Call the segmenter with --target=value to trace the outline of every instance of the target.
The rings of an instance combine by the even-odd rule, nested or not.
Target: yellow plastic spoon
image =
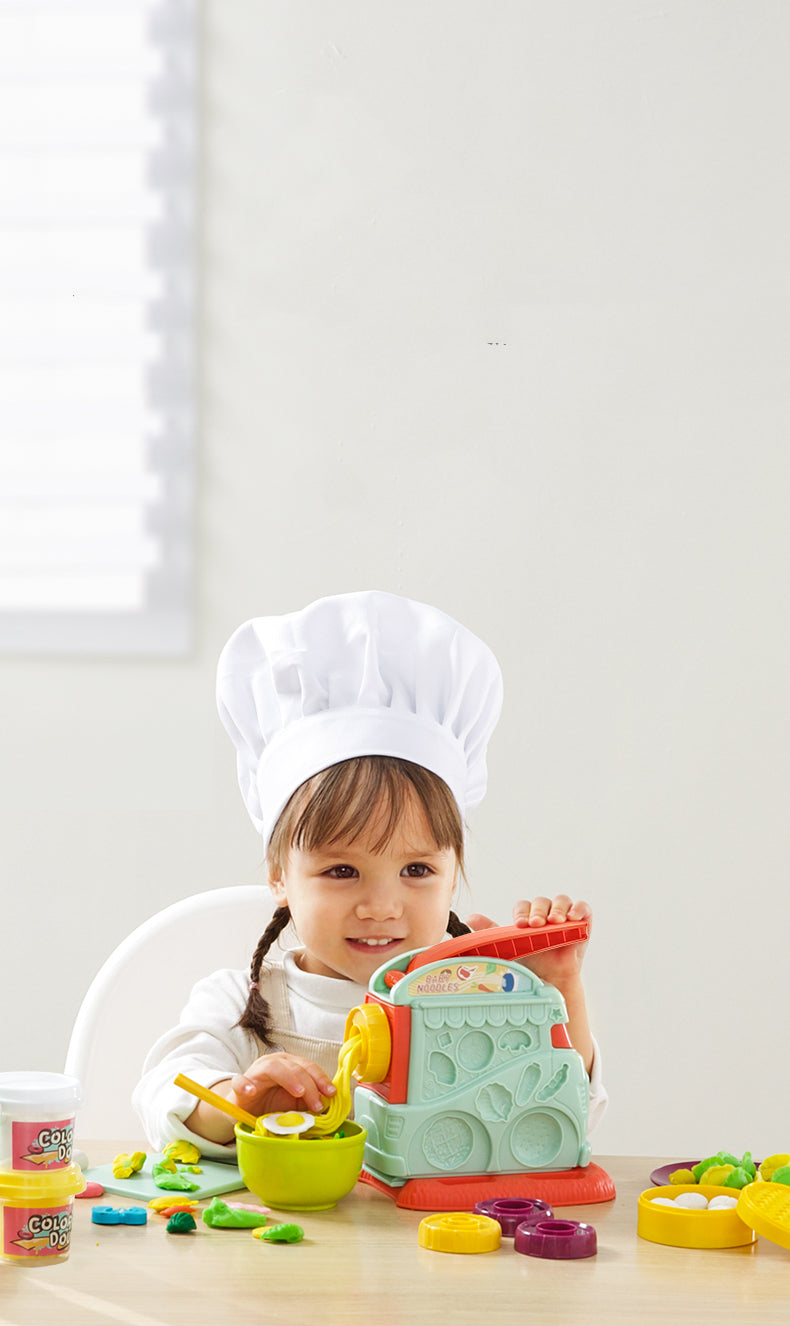
[[[217,1093],[208,1088],[204,1087],[182,1074],[178,1074],[173,1081],[178,1086],[227,1114],[239,1122],[245,1123],[254,1130],[258,1121],[255,1116],[242,1108],[233,1104]]]
[[[233,1104],[222,1096],[208,1088],[204,1087],[182,1074],[178,1074],[173,1081],[178,1086],[227,1114],[236,1120],[249,1126],[259,1135],[275,1135],[274,1131],[266,1127],[266,1120],[278,1120],[278,1113],[257,1117],[240,1107]],[[301,1129],[289,1129],[286,1135],[298,1136],[298,1132],[304,1132],[313,1125],[314,1117],[308,1113],[304,1116],[304,1123]]]

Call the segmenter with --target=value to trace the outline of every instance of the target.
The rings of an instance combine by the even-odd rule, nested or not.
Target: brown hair
[[[377,812],[382,816],[381,831],[372,846],[377,853],[386,847],[414,797],[423,811],[439,849],[453,849],[463,876],[463,824],[457,803],[446,784],[435,774],[412,762],[389,756],[372,755],[352,758],[330,767],[311,777],[295,791],[275,824],[266,857],[272,870],[281,874],[292,846],[308,851],[339,840],[353,841],[361,835]],[[247,1005],[237,1025],[253,1032],[265,1046],[271,1045],[272,1032],[269,1005],[257,989],[262,965],[268,950],[291,920],[288,906],[277,908],[257,945],[250,967],[251,984]],[[451,911],[446,932],[452,936],[468,933],[469,928]]]

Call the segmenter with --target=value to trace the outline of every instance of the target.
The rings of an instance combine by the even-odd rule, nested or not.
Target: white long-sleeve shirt
[[[248,973],[225,968],[196,983],[178,1022],[155,1043],[145,1060],[142,1076],[132,1096],[150,1145],[157,1150],[182,1137],[194,1142],[206,1158],[234,1160],[236,1143],[218,1144],[192,1133],[184,1123],[196,1106],[195,1097],[173,1084],[175,1075],[182,1072],[206,1088],[244,1071],[267,1050],[251,1032],[236,1026],[246,1005],[249,989]],[[274,1047],[309,1059],[323,1068],[330,1078],[335,1074],[349,1009],[364,1002],[368,987],[346,980],[303,972],[296,960],[297,950],[285,950],[281,963],[265,962],[258,985],[263,998],[271,1005]],[[599,1050],[596,1044],[590,1082],[589,1134],[603,1116],[609,1098],[602,1082]]]

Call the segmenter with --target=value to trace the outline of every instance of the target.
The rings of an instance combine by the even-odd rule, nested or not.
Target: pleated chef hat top
[[[279,816],[295,790],[312,775],[343,760],[364,755],[389,755],[419,764],[441,777],[450,789],[463,816],[483,799],[487,781],[486,748],[502,707],[502,679],[493,651],[470,631],[436,608],[385,592],[367,591],[322,598],[295,613],[251,619],[238,628],[223,649],[218,664],[217,699],[220,716],[236,747],[239,784],[248,811],[266,846]]]

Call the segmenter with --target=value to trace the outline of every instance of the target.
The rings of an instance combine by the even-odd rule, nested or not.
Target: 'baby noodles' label
[[[55,1170],[64,1168],[71,1163],[73,1140],[73,1118],[60,1121],[48,1123],[16,1121],[12,1122],[12,1168],[18,1170]]]
[[[408,990],[410,996],[488,994],[508,994],[520,989],[532,990],[534,981],[527,972],[520,974],[501,964],[482,959],[474,960],[467,959],[450,962],[424,972],[409,983]]]
[[[61,1207],[23,1208],[6,1205],[4,1209],[3,1232],[3,1255],[18,1258],[36,1258],[60,1256],[69,1252],[72,1223],[72,1205],[70,1203]]]

